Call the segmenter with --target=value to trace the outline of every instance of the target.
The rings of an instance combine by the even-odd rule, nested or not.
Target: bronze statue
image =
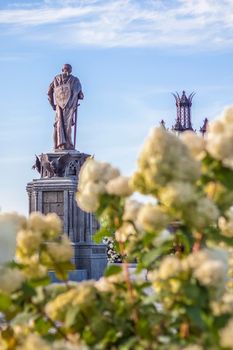
[[[50,84],[48,92],[48,98],[50,103],[52,107],[56,112],[54,127],[54,149],[57,150],[68,150],[75,149],[76,135],[77,120],[77,116],[78,100],[84,98],[81,85],[79,79],[71,74],[72,70],[72,66],[69,64],[64,64],[62,69],[62,73],[56,76],[51,84]],[[75,128],[74,133],[74,142],[72,139],[72,125]]]

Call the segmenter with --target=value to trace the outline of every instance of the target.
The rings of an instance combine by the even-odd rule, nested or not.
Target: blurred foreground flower
[[[140,154],[138,162],[138,169],[133,176],[132,181],[135,190],[146,194],[149,193],[154,194],[158,188],[165,185],[171,181],[185,181],[192,182],[198,179],[200,175],[200,163],[193,158],[185,144],[174,135],[166,131],[162,128],[156,128],[151,131],[148,139],[146,141]]]
[[[96,161],[92,158],[87,159],[82,168],[79,176],[78,191],[76,198],[79,206],[84,210],[88,212],[96,211],[99,205],[99,200],[101,194],[107,193],[106,184],[111,180],[118,177],[120,174],[118,169],[114,168],[109,164]]]
[[[4,264],[4,263],[8,262],[14,258],[16,249],[16,235],[21,226],[26,222],[26,218],[15,213],[9,214],[4,213],[0,213],[0,250],[1,248],[0,255],[0,264]]]
[[[210,123],[208,128],[207,137],[207,149],[210,154],[215,158],[222,161],[224,165],[233,169],[233,107],[227,107],[224,111],[219,119]]]

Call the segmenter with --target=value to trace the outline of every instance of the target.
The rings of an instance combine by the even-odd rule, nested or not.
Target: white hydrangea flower
[[[42,232],[46,230],[47,226],[45,221],[45,217],[42,213],[38,212],[34,212],[30,214],[28,219],[27,222],[27,228],[32,230],[35,231]]]
[[[161,189],[159,194],[161,202],[165,204],[165,205],[169,207],[171,206],[177,207],[181,207],[186,206],[191,203],[195,203],[198,199],[198,197],[195,188],[192,184],[185,182],[180,182],[174,181],[172,182],[171,182],[166,186]]]
[[[25,281],[25,276],[22,271],[18,270],[19,269],[14,269],[2,267],[0,267],[0,292],[8,294],[10,294],[15,291],[19,289],[24,281]]]
[[[50,238],[53,238],[58,236],[62,231],[62,222],[60,218],[54,213],[48,213],[44,218],[46,225],[46,229],[50,234]]]
[[[146,231],[160,231],[165,228],[166,228],[169,222],[169,218],[167,214],[163,211],[161,207],[152,205],[153,204],[144,204],[140,209],[138,213],[137,222],[138,227],[139,227]]]
[[[119,176],[109,181],[106,186],[107,193],[109,194],[126,197],[131,195],[132,193],[132,189],[129,183],[129,177],[123,176]]]
[[[203,197],[198,200],[194,206],[185,208],[187,219],[188,222],[193,226],[200,230],[209,225],[215,224],[217,222],[219,215],[219,211],[217,207],[214,202],[210,199],[206,197]]]
[[[226,292],[221,298],[220,300],[215,300],[211,303],[211,307],[212,311],[215,316],[218,316],[225,313],[233,313],[233,294],[229,292]]]
[[[77,202],[80,208],[88,212],[92,212],[96,211],[99,205],[99,197],[100,195],[105,193],[106,191],[105,186],[103,182],[96,183],[90,182],[88,182],[83,189],[78,192],[76,196]]]
[[[200,251],[193,253],[187,257],[186,261],[191,269],[193,270],[193,276],[198,279],[200,283],[206,286],[219,288],[217,289],[222,290],[228,278],[227,274],[228,272],[228,256],[227,252],[221,249],[205,249]]]
[[[173,237],[173,236],[170,231],[165,229],[165,230],[162,231],[154,240],[154,242],[153,240],[155,246],[159,246],[163,244],[163,243],[172,239]]]
[[[18,231],[19,231],[21,227],[26,221],[25,217],[19,215],[15,213],[8,214],[4,213],[0,213],[0,264],[3,264],[10,261],[14,258],[16,249],[16,235]]]
[[[62,230],[62,223],[59,217],[54,213],[49,213],[46,215],[41,214],[43,213],[38,212],[34,212],[30,214],[26,225],[25,230],[32,231],[36,234],[36,233],[41,235],[44,239],[48,239],[57,237],[61,234]]]
[[[101,277],[100,279],[95,282],[95,286],[98,291],[103,292],[110,292],[114,291],[115,287],[108,278],[104,277]]]
[[[32,334],[28,335],[21,346],[17,347],[17,350],[39,350],[37,349],[44,350],[52,350],[52,345],[51,345],[43,339],[43,338],[36,334]]]
[[[181,134],[180,138],[188,148],[195,159],[200,160],[204,157],[206,153],[205,150],[205,142],[204,138],[196,134],[195,132],[191,131],[186,131]]]
[[[107,193],[106,184],[111,180],[119,176],[120,174],[118,169],[112,167],[110,164],[106,163],[98,162],[92,158],[89,158],[84,164],[80,172],[79,179],[78,188],[78,192],[76,196],[76,199],[81,209],[88,212],[93,212],[97,210],[99,205],[99,199],[101,194]]]
[[[197,228],[197,229],[201,229],[206,226],[216,223],[219,215],[219,211],[217,207],[213,201],[206,197],[202,197],[196,192],[196,188],[190,183],[186,182],[182,182],[172,181],[166,186],[160,189],[159,194],[160,199],[162,203],[168,207],[178,209],[182,216],[181,218],[185,220],[188,224]]]
[[[115,237],[116,241],[121,242],[126,242],[130,237],[135,235],[136,233],[136,232],[132,224],[128,223],[123,223],[123,224],[115,233]]]
[[[72,288],[65,292],[59,295],[54,299],[51,300],[46,304],[45,309],[46,314],[54,320],[58,321],[59,315],[64,316],[65,312],[71,308],[76,306],[85,307],[85,305],[91,305],[95,299],[96,291],[94,285],[94,281],[84,281],[80,283],[76,288]]]
[[[223,235],[227,237],[233,237],[233,211],[231,208],[226,214],[226,218],[224,217],[220,217],[218,221],[218,224],[222,234]]]
[[[190,268],[195,269],[201,266],[205,261],[209,260],[213,260],[215,259],[223,261],[224,264],[228,264],[228,254],[226,250],[225,249],[213,248],[211,249],[207,248],[193,253],[188,256],[186,260],[187,260],[190,267]]]
[[[120,172],[117,168],[113,167],[108,163],[103,163],[103,171],[101,179],[106,183],[115,178],[119,176],[120,176]]]
[[[93,183],[97,183],[101,181],[105,183],[106,183],[112,179],[119,176],[120,174],[119,170],[111,166],[109,163],[99,162],[92,158],[89,158],[84,164],[81,169],[79,177],[79,189],[82,189],[83,185],[85,187],[86,183],[92,182]]]
[[[223,263],[222,261],[217,261],[211,260],[203,263],[203,265],[196,269],[193,274],[195,278],[197,278],[201,284],[211,287],[217,287],[221,285],[226,282],[227,278],[227,268]]]
[[[26,262],[24,259],[19,260],[19,262],[24,263],[22,264],[27,263],[27,264],[24,268],[24,272],[27,278],[28,277],[30,279],[37,279],[44,278],[48,273],[48,268],[45,266],[36,261],[32,258],[30,261],[28,258]]]
[[[144,182],[148,191],[155,191],[158,187],[166,185],[170,181],[192,182],[198,179],[200,175],[200,162],[196,161],[191,155],[189,150],[185,144],[174,135],[166,131],[162,128],[154,128],[151,132],[143,147],[138,160],[138,170],[133,177],[132,181],[136,190],[139,183]]]
[[[123,220],[128,221],[136,221],[138,213],[143,204],[135,200],[129,199],[127,199],[125,203],[123,218]]]
[[[220,342],[222,346],[222,347],[227,348],[233,350],[233,338],[232,334],[233,326],[233,318],[231,318],[228,322],[226,326],[222,329],[219,331],[220,337]]]
[[[19,249],[21,253],[27,255],[31,255],[38,249],[40,245],[43,241],[43,237],[41,232],[39,231],[33,231],[29,229],[19,230],[17,237],[17,249]]]
[[[48,242],[46,246],[47,247],[47,251],[52,260],[56,262],[63,262],[70,261],[73,255],[73,251],[69,238],[65,235],[63,235],[61,241],[62,242]]]
[[[157,276],[161,279],[165,280],[169,278],[173,277],[179,274],[183,269],[180,259],[175,256],[169,256],[164,259],[163,260],[159,268]]]
[[[209,124],[208,129],[206,140],[207,140],[207,149],[210,154],[215,158],[219,160],[222,160],[225,165],[233,169],[233,121],[232,123],[233,115],[233,107],[227,107],[224,111],[220,119],[214,121]]]

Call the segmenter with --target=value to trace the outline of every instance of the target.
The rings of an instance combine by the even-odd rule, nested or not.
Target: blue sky
[[[0,93],[0,170],[0,206],[2,211],[16,211],[27,214],[27,195],[25,189],[26,183],[37,177],[36,173],[31,169],[35,154],[52,150],[52,137],[54,114],[47,101],[47,89],[54,76],[59,73],[63,63],[71,63],[73,67],[73,74],[80,78],[85,96],[79,109],[77,141],[78,150],[95,155],[96,159],[109,161],[120,168],[124,174],[130,174],[134,170],[138,152],[150,128],[157,125],[162,118],[166,120],[169,128],[174,122],[176,113],[174,99],[170,92],[185,90],[189,93],[196,92],[193,102],[193,125],[198,129],[204,118],[214,119],[226,105],[233,104],[233,0],[81,0],[0,1],[0,72],[1,76]]]

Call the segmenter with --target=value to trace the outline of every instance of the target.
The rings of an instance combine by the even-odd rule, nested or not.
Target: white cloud
[[[86,45],[101,47],[175,47],[217,49],[224,47],[231,47],[233,43],[233,0],[135,0],[82,0],[78,1],[70,0],[56,1],[46,0],[32,7],[25,6],[5,8],[0,11],[0,24],[5,25],[5,28],[25,30],[25,36],[29,35],[27,28],[31,27],[30,37],[39,40],[53,40],[53,42],[71,46]]]

